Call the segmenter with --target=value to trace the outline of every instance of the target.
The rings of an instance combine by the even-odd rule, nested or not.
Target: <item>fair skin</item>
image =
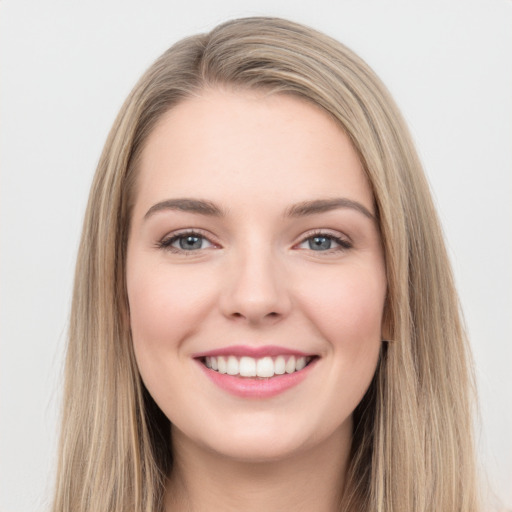
[[[127,252],[127,284],[134,349],[142,379],[158,405],[171,421],[174,462],[166,500],[167,510],[222,511],[300,510],[335,511],[345,476],[352,435],[352,414],[371,382],[378,360],[386,285],[384,261],[372,194],[357,155],[343,131],[320,109],[294,97],[257,92],[213,89],[186,100],[165,114],[149,137],[142,154]],[[241,375],[243,356],[248,365],[270,360],[271,376]],[[230,359],[236,364],[231,376],[220,372],[221,358]],[[288,363],[293,355],[298,366],[279,372],[279,358]]]

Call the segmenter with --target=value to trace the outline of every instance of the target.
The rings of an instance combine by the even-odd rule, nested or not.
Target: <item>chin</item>
[[[290,439],[283,439],[283,435],[263,438],[261,436],[257,439],[248,439],[242,435],[240,439],[236,438],[227,439],[216,443],[209,443],[208,448],[217,455],[231,460],[248,463],[258,463],[273,462],[290,458],[304,450],[304,446]]]
[[[229,421],[210,430],[207,437],[205,432],[199,432],[197,437],[190,439],[196,446],[201,445],[211,454],[231,460],[259,463],[272,462],[289,459],[306,453],[310,450],[339,435],[351,437],[351,418],[341,423],[333,424],[326,422],[319,424],[309,421],[301,421],[289,414],[285,417],[269,417],[265,414],[254,414],[249,417],[240,417],[237,422]]]

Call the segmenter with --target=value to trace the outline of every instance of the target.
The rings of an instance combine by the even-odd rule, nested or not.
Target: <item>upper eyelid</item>
[[[314,228],[312,229],[307,231],[301,235],[301,236],[305,237],[310,236],[317,234],[323,234],[341,236],[348,236],[341,232],[341,231],[329,228]]]
[[[177,238],[181,236],[194,235],[198,235],[208,240],[212,243],[219,243],[214,241],[216,238],[211,234],[200,228],[183,228],[185,229],[173,231],[161,237],[160,241],[165,241],[173,238]]]
[[[314,229],[305,233],[300,237],[299,241],[302,242],[312,237],[321,235],[325,235],[337,238],[345,239],[352,244],[352,238],[342,232],[335,230],[325,228],[323,229]]]

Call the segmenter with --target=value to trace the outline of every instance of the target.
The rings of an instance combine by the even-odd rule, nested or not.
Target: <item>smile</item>
[[[228,393],[246,399],[269,399],[297,386],[311,375],[320,359],[319,355],[310,354],[283,347],[273,346],[250,347],[246,346],[232,346],[194,354],[193,358],[205,375],[215,386]]]
[[[259,358],[250,357],[248,356],[238,357],[234,355],[226,356],[208,356],[204,358],[203,363],[206,367],[219,373],[233,376],[246,377],[271,378],[275,376],[294,373],[302,370],[310,363],[313,357],[309,356],[280,355],[272,357],[268,356]]]

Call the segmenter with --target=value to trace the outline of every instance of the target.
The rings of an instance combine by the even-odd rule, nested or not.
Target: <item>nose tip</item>
[[[272,324],[278,321],[289,313],[291,306],[290,298],[284,277],[277,267],[276,262],[267,260],[265,264],[253,260],[252,263],[234,265],[234,271],[227,277],[221,300],[221,308],[225,316],[236,321],[244,321],[251,324],[268,323]]]

